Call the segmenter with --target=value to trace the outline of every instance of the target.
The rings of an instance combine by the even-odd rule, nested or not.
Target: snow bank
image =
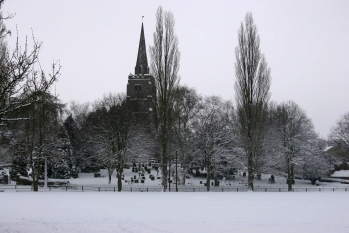
[[[0,232],[154,232],[244,232],[298,232],[348,232],[349,226],[349,205],[348,198],[349,192],[326,193],[322,192],[310,193],[133,193],[123,192],[119,193],[107,192],[100,193],[92,192],[82,193],[68,192],[61,193],[55,192],[25,193],[3,192],[0,196]]]

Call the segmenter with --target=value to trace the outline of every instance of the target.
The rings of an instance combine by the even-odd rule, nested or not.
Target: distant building
[[[145,40],[143,22],[142,24],[139,45],[138,53],[137,58],[134,74],[130,74],[128,77],[127,92],[127,103],[134,114],[138,120],[154,123],[154,112],[155,88],[154,77],[149,74],[149,69],[147,57]]]
[[[340,144],[336,144],[338,145],[330,146],[326,147],[324,150],[325,153],[333,156],[339,160],[343,161],[348,162],[349,155],[345,153],[345,150],[343,150]]]

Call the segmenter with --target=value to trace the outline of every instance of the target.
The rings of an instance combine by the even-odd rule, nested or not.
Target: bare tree
[[[122,185],[121,181],[127,148],[129,131],[131,120],[131,114],[127,107],[124,96],[109,94],[100,101],[95,104],[95,111],[90,112],[87,122],[89,130],[89,137],[86,145],[93,148],[93,156],[100,162],[98,163],[108,169],[109,184],[111,181],[111,176],[116,168],[118,181],[118,191],[122,191]]]
[[[326,158],[325,152],[324,154],[323,151],[315,150],[318,148],[314,147],[314,151],[310,154],[307,156],[305,156],[302,165],[299,170],[301,170],[298,172],[302,173],[303,179],[307,179],[311,181],[312,185],[316,185],[316,180],[321,180],[322,177],[330,175],[329,174],[329,162]]]
[[[84,124],[88,114],[91,112],[91,104],[88,102],[84,103],[80,103],[75,101],[71,101],[69,105],[68,116],[71,115],[79,128],[81,129],[81,128]]]
[[[41,43],[34,40],[34,46],[31,52],[29,51],[26,44],[23,53],[20,49],[18,43],[15,50],[11,53],[7,52],[3,55],[3,61],[0,65],[0,106],[0,125],[5,125],[13,121],[23,120],[22,119],[9,117],[12,112],[16,111],[29,103],[27,98],[32,89],[27,85],[32,85],[37,82],[37,78],[40,76],[45,76],[45,72],[41,69],[36,69],[35,65],[39,64],[38,57],[41,46]],[[49,74],[50,79],[44,79],[44,82],[39,81],[40,85],[35,88],[41,88],[40,92],[44,92],[48,91],[52,84],[56,81],[60,74],[60,66],[57,62],[52,65],[52,73]],[[38,99],[34,99],[35,102]]]
[[[339,148],[338,153],[343,157],[346,159],[349,159],[349,112],[340,117],[335,126],[332,127],[331,132],[329,136],[329,140]]]
[[[242,23],[238,33],[238,45],[235,50],[236,57],[235,70],[236,78],[235,85],[237,108],[237,115],[240,126],[240,131],[242,147],[244,148],[248,159],[248,188],[253,191],[253,184],[256,161],[262,148],[267,105],[271,94],[269,92],[271,80],[270,73],[265,57],[262,55],[259,47],[260,41],[256,25],[255,25],[252,17],[252,13],[247,13],[245,19],[245,27]]]
[[[151,73],[155,79],[156,95],[155,109],[157,118],[159,136],[161,145],[162,163],[162,168],[163,176],[162,180],[163,190],[167,191],[167,165],[169,156],[168,153],[168,145],[171,126],[171,115],[173,110],[172,106],[174,97],[174,91],[179,82],[179,78],[178,74],[180,58],[180,53],[178,49],[178,41],[174,30],[175,22],[172,12],[164,12],[161,6],[157,8],[156,17],[156,30],[153,35],[154,41],[154,45],[150,46],[151,68]]]
[[[14,49],[10,50],[5,42],[6,36],[11,34],[4,24],[4,20],[13,17],[12,15],[3,18],[1,13],[0,16],[0,126],[5,126],[14,121],[24,120],[18,117],[13,118],[11,115],[14,111],[17,111],[21,108],[30,104],[29,100],[33,89],[33,85],[35,85],[36,91],[43,93],[47,92],[52,84],[56,81],[60,74],[60,64],[57,62],[53,62],[52,67],[52,73],[48,75],[41,69],[39,62],[39,55],[42,43],[35,39],[34,35],[32,35],[33,44],[31,49],[28,48],[27,37],[23,47],[21,47],[17,36],[17,42]],[[2,5],[4,1],[0,1],[0,9]],[[37,98],[32,100],[37,102]],[[39,91],[38,88],[42,88]]]
[[[232,142],[232,137],[231,130],[229,126],[231,118],[229,117],[233,109],[231,103],[229,102],[224,103],[220,97],[214,96],[205,98],[203,105],[203,107],[198,114],[195,126],[195,132],[197,141],[196,145],[198,149],[196,159],[197,162],[207,170],[207,191],[210,191],[210,180],[213,174],[217,177],[221,172],[220,165],[232,165],[232,152],[231,148]]]
[[[137,116],[133,114],[126,103],[126,97],[123,95],[116,95],[110,94],[94,104],[94,110],[89,113],[83,124],[84,137],[82,140],[82,151],[86,151],[89,156],[85,159],[95,162],[99,166],[107,168],[108,172],[108,182],[111,183],[112,174],[116,169],[118,186],[118,191],[122,191],[122,179],[125,162],[131,162],[141,160],[142,162],[149,161],[149,158],[153,151],[153,139],[150,135],[149,129],[137,122]]]
[[[42,43],[38,41],[32,35],[33,44],[31,49],[28,48],[27,37],[23,47],[19,46],[18,34],[15,48],[11,51],[7,46],[5,39],[11,33],[6,28],[3,21],[14,16],[10,15],[4,17],[0,14],[0,132],[11,123],[17,122],[25,120],[24,122],[23,139],[25,147],[25,154],[29,157],[29,161],[32,171],[32,175],[34,187],[34,191],[37,191],[41,159],[48,154],[49,150],[52,146],[54,135],[52,128],[55,120],[57,119],[59,105],[56,97],[50,94],[50,88],[60,75],[60,65],[57,61],[52,64],[52,73],[46,74],[42,69],[39,62],[39,54]],[[0,1],[0,9],[2,5],[4,1]]]
[[[144,163],[144,164],[148,163],[153,156],[156,152],[158,147],[155,135],[155,132],[151,131],[152,127],[148,125],[141,123],[133,121],[129,133],[129,137],[128,135],[129,140],[127,145],[127,149],[125,161],[134,163],[135,162],[139,164]]]
[[[43,161],[48,157],[53,156],[56,149],[59,114],[62,106],[55,97],[48,93],[43,93],[35,90],[40,90],[40,84],[34,83],[33,91],[27,100],[32,103],[25,108],[22,108],[23,114],[27,120],[23,121],[24,128],[22,140],[30,167],[31,171],[31,177],[33,181],[33,185],[34,191],[38,191],[38,185],[42,170]],[[39,86],[36,89],[35,85]]]
[[[283,160],[282,167],[286,169],[287,173],[288,191],[292,191],[292,185],[294,182],[294,166],[296,166],[303,163],[306,154],[312,154],[313,149],[313,145],[317,138],[313,125],[311,121],[306,115],[306,114],[296,103],[289,101],[290,102],[283,103],[278,106],[276,110],[277,119],[276,121],[277,127],[277,131],[278,139],[275,140],[279,142],[277,146],[276,150]]]
[[[185,184],[186,172],[189,164],[192,160],[192,157],[195,145],[194,140],[194,130],[193,126],[199,112],[202,108],[202,97],[198,95],[195,89],[184,86],[179,86],[176,90],[175,95],[173,121],[176,124],[173,124],[173,130],[175,137],[175,143],[177,147],[179,154],[179,159],[182,165],[183,169],[181,180],[181,184]]]

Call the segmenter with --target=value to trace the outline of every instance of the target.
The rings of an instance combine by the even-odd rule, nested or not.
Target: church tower
[[[153,107],[153,101],[155,97],[155,88],[154,79],[149,73],[149,69],[147,57],[145,40],[143,22],[142,24],[139,45],[137,59],[134,74],[130,74],[128,77],[127,92],[127,103],[133,112],[137,117],[147,121],[154,122]]]

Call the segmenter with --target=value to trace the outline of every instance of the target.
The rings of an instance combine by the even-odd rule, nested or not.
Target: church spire
[[[138,53],[137,60],[135,68],[135,73],[136,75],[143,74],[147,74],[149,73],[149,69],[147,59],[146,47],[144,33],[143,23],[142,21],[141,33],[140,37]]]

